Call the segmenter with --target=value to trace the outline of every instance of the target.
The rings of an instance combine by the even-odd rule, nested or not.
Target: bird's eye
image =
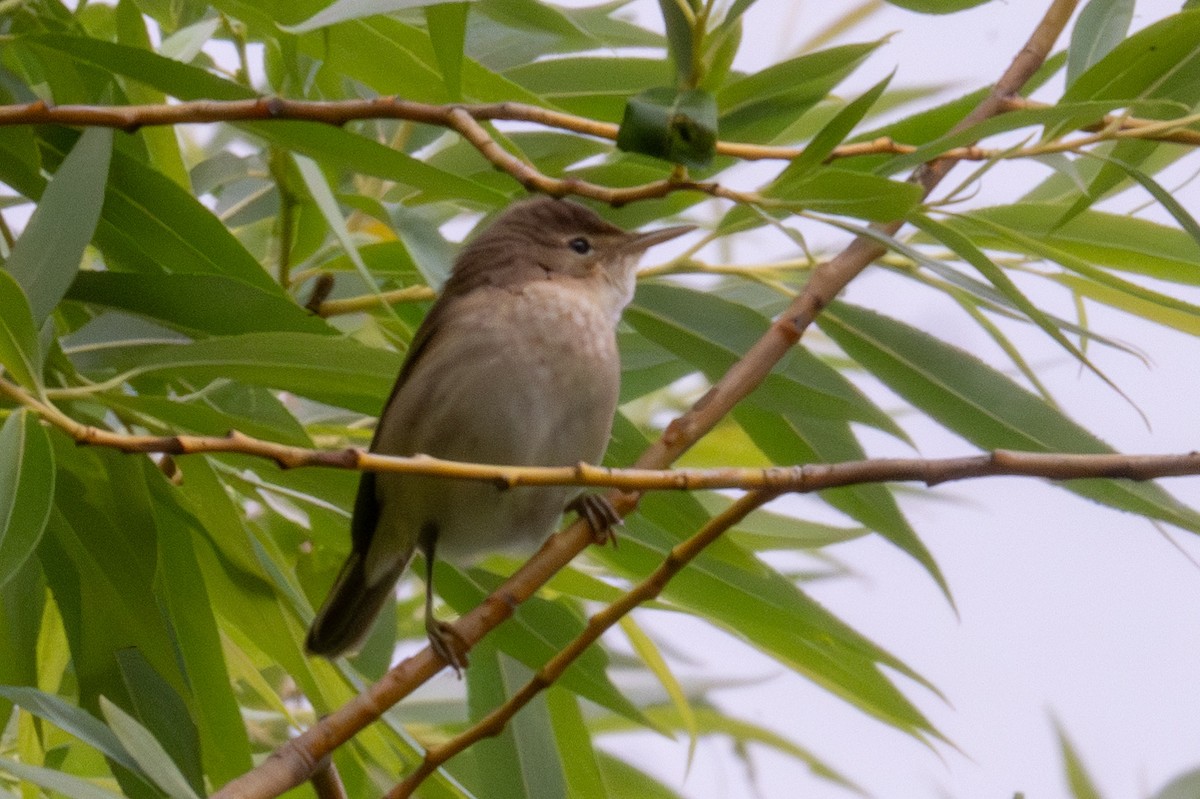
[[[592,251],[592,246],[588,239],[582,237],[578,237],[568,241],[568,246],[578,254],[585,255]]]

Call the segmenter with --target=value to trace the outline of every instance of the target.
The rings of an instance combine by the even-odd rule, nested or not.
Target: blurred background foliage
[[[0,359],[7,384],[0,415],[0,796],[191,797],[214,791],[357,690],[425,636],[412,580],[358,658],[333,664],[304,657],[302,634],[348,547],[347,518],[357,475],[333,470],[286,470],[238,454],[150,458],[79,446],[15,401],[19,392],[87,424],[123,432],[245,434],[305,447],[364,446],[408,343],[464,234],[524,191],[455,134],[433,125],[381,118],[336,127],[294,120],[122,129],[0,125]],[[1034,327],[1088,370],[1094,348],[1132,348],[1088,324],[1086,305],[1097,302],[1191,334],[1200,329],[1200,311],[1172,289],[1200,285],[1200,226],[1157,177],[1193,152],[1186,140],[1200,96],[1200,11],[1182,9],[1129,37],[1132,2],[1092,0],[1032,84],[1062,86],[1054,106],[1027,105],[961,134],[947,134],[986,93],[986,86],[950,100],[934,87],[889,84],[879,41],[811,47],[751,74],[734,68],[750,1],[666,0],[632,14],[624,1],[574,8],[524,0],[461,3],[193,0],[9,0],[0,4],[0,99],[5,103],[124,105],[273,96],[331,101],[392,95],[430,103],[515,101],[616,124],[631,97],[660,86],[696,91],[723,141],[808,147],[803,156],[748,174],[737,158],[719,154],[690,177],[738,184],[754,202],[728,203],[694,191],[598,211],[625,227],[687,219],[706,226],[702,241],[647,269],[620,334],[625,383],[608,463],[624,466],[761,335],[823,260],[872,220],[912,222],[879,265],[951,298],[995,340],[1010,362],[990,365],[934,334],[862,306],[834,303],[811,336],[685,460],[690,465],[796,464],[865,458],[864,431],[912,445],[899,419],[918,413],[980,448],[1104,453],[1109,447],[1058,407],[1010,334]],[[811,600],[802,586],[841,573],[822,546],[878,533],[915,558],[946,591],[942,574],[886,485],[824,491],[811,512],[758,511],[670,583],[656,608],[691,616],[754,647],[885,724],[932,743],[941,737],[893,678],[923,678]],[[848,789],[854,780],[766,729],[716,709],[707,696],[721,681],[680,676],[689,653],[663,648],[634,614],[499,736],[451,763],[423,788],[425,796],[675,796],[677,791],[596,745],[612,734],[642,728],[688,740],[724,736],[743,754],[768,746]],[[583,627],[588,610],[655,568],[669,548],[730,502],[722,493],[649,495],[614,548],[590,551],[474,651],[464,684],[399,705],[334,755],[350,796],[376,796],[419,759],[421,740],[438,740],[484,714]],[[503,147],[545,174],[620,188],[671,176],[673,165],[561,129],[499,122],[485,126]],[[1062,487],[1110,506],[1200,533],[1200,516],[1158,486],[1082,480]],[[1015,142],[955,174],[959,183],[928,204],[904,176],[922,161],[978,138],[1016,132]],[[473,607],[515,564],[497,557],[465,573],[439,564],[443,601],[457,613]],[[1050,169],[1004,205],[965,204],[983,176],[1025,158]],[[1134,139],[1116,125],[1080,134],[1107,113],[1175,123]],[[883,137],[916,149],[840,158],[834,149]],[[1029,299],[1031,284],[1061,286],[1070,301],[1051,309]],[[316,280],[334,276],[328,314],[305,310]],[[949,13],[982,2],[896,2],[919,13]],[[1132,194],[1147,199],[1128,213],[1097,209],[1096,202]],[[841,35],[879,3],[847,6]],[[891,390],[887,407],[862,387],[864,374]],[[756,259],[764,236],[781,256]],[[1069,773],[1082,769],[1063,737]]]

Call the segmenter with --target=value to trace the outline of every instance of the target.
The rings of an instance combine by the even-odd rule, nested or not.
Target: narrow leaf
[[[1073,357],[1123,397],[1128,398],[1110,378],[1098,369],[1077,346],[1066,337],[1058,327],[1031,301],[1020,290],[1007,274],[962,234],[923,215],[912,215],[910,221],[919,228],[944,244],[974,267],[1017,308]]]
[[[912,11],[925,14],[933,14],[937,15],[954,13],[981,5],[990,0],[886,0],[891,4]]]
[[[365,284],[378,294],[379,288],[358,251],[327,180],[320,167],[316,162],[306,156],[294,155],[294,159],[305,185],[329,227],[339,242]],[[383,302],[383,307],[393,313],[389,304]]]
[[[985,450],[1010,449],[1040,452],[1105,453],[1113,449],[1050,405],[973,356],[926,333],[872,311],[839,302],[827,308],[819,320],[820,326],[849,354],[896,393],[952,431]],[[1200,513],[1182,504],[1154,482],[1092,479],[1065,481],[1061,487],[1108,506],[1172,523],[1189,531],[1200,533]]]
[[[1098,156],[1122,169],[1152,195],[1159,203],[1180,225],[1196,243],[1200,246],[1200,225],[1196,220],[1174,196],[1144,172],[1132,165],[1115,158],[1106,158]]]
[[[430,38],[443,75],[449,97],[456,101],[462,98],[462,69],[467,22],[471,6],[466,2],[447,2],[425,6],[425,14]]]
[[[818,166],[828,157],[835,147],[843,142],[853,129],[867,114],[889,84],[894,72],[841,109],[813,138],[798,157],[793,160],[773,182],[778,183],[786,183],[797,180]]]
[[[1097,62],[1125,37],[1132,19],[1134,10],[1134,0],[1090,0],[1081,12],[1075,23],[1068,52],[1066,85],[1071,86],[1080,74]]]
[[[21,287],[8,272],[0,269],[0,366],[18,383],[27,388],[37,390],[41,383],[41,360],[37,329],[24,293]]]
[[[91,782],[62,771],[24,763],[0,757],[0,772],[7,772],[21,781],[32,783],[56,794],[61,794],[72,799],[123,799],[120,795],[108,791]]]
[[[635,653],[658,680],[665,690],[685,732],[689,738],[687,764],[690,769],[700,733],[694,710],[683,687],[669,666],[655,642],[629,614],[621,619],[619,623],[622,630],[626,635]]]
[[[60,697],[31,688],[14,686],[0,686],[0,695],[17,705],[27,712],[52,724],[91,746],[114,762],[134,773],[140,773],[140,768],[115,734],[99,720],[81,708],[69,704]]]
[[[117,667],[132,704],[131,708],[137,715],[137,719],[163,748],[163,752],[180,768],[180,776],[184,777],[191,789],[198,792],[203,789],[204,769],[201,760],[201,743],[195,722],[182,696],[157,672],[136,647],[119,650],[116,654]]]
[[[105,697],[100,697],[100,704],[111,729],[146,775],[173,799],[200,799],[175,764],[152,734],[135,719]]]
[[[67,298],[122,310],[159,321],[169,326],[191,334],[228,335],[253,332],[288,331],[331,334],[335,332],[325,321],[308,313],[287,297],[276,292],[267,291],[233,277],[211,274],[140,274],[106,271],[79,273],[67,294]]]
[[[1070,740],[1060,723],[1056,723],[1055,726],[1068,784],[1073,799],[1101,799],[1101,795],[1077,750]]]
[[[280,29],[293,34],[301,34],[343,22],[407,9],[435,5],[446,0],[337,0],[308,19],[294,25],[278,25]]]
[[[34,414],[22,409],[11,414],[0,429],[0,587],[13,577],[37,547],[46,526],[54,494],[55,476],[54,459],[47,434]]]
[[[93,127],[86,130],[79,138],[42,194],[37,208],[17,242],[7,263],[7,269],[25,291],[35,325],[40,327],[62,298],[79,268],[85,248],[93,237],[103,204],[112,148],[112,129]]]
[[[351,339],[299,333],[253,333],[202,340],[187,344],[151,348],[149,352],[136,352],[129,362],[129,377],[145,374],[161,374],[198,380],[234,379],[250,384],[282,389],[338,406],[369,414],[377,413],[382,399],[386,397],[400,365],[400,356],[395,352],[367,347]]]

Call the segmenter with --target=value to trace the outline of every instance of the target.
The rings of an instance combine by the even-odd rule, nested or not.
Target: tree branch
[[[82,445],[102,446],[127,453],[156,453],[178,455],[231,453],[263,458],[285,469],[315,467],[425,475],[492,483],[504,488],[565,485],[613,489],[626,492],[657,490],[689,491],[727,489],[805,492],[865,482],[920,481],[930,486],[954,480],[988,476],[1028,476],[1059,480],[1089,478],[1121,478],[1139,480],[1200,474],[1200,453],[1127,455],[1116,453],[1057,453],[998,450],[993,453],[932,460],[917,458],[880,458],[829,464],[811,464],[762,468],[726,467],[699,469],[612,468],[583,463],[561,467],[497,465],[446,460],[425,455],[389,456],[356,449],[316,449],[285,445],[232,431],[227,436],[153,435],[121,433],[82,424],[0,376],[0,392],[35,413]]]
[[[664,180],[618,190],[578,180],[555,180],[507,154],[479,123],[496,120],[526,122],[615,141],[619,126],[522,103],[429,104],[382,96],[366,100],[317,101],[285,100],[281,97],[257,97],[250,100],[217,101],[207,100],[148,106],[53,106],[43,101],[0,107],[0,126],[57,124],[85,127],[114,127],[130,133],[149,126],[280,120],[293,120],[340,126],[356,120],[398,119],[451,128],[472,142],[475,148],[527,187],[562,197],[570,193],[619,206],[640,199],[658,198],[677,191],[696,191],[735,200],[758,199],[754,194],[733,191],[707,181]],[[998,150],[969,145],[947,150],[941,157],[952,162],[1018,158],[1081,148],[1114,139],[1137,138],[1200,146],[1200,132],[1186,129],[1197,122],[1193,115],[1170,121],[1106,117],[1080,128],[1098,136],[1041,144],[1013,150]],[[736,142],[717,142],[716,153],[746,161],[790,161],[803,154],[804,148]],[[826,157],[827,162],[863,156],[912,154],[918,146],[900,143],[887,136],[838,146]],[[1047,108],[1044,104],[1015,97],[1015,89],[975,122],[1008,110]]]

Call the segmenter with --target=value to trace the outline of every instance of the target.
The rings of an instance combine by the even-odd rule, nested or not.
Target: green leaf
[[[94,748],[116,763],[135,773],[140,771],[139,766],[115,734],[99,720],[81,708],[71,705],[58,696],[27,687],[0,686],[0,694],[27,712],[56,726]]]
[[[598,760],[605,785],[613,796],[622,797],[638,797],[638,799],[684,799],[683,795],[668,787],[653,777],[623,760],[600,751]]]
[[[908,10],[926,14],[949,14],[976,7],[990,1],[988,0],[887,0],[888,3]]]
[[[866,796],[863,789],[809,751],[766,727],[723,713],[712,707],[702,707],[697,710],[696,716],[702,735],[720,735],[728,737],[739,747],[756,744],[770,748],[783,755],[806,765],[813,774],[849,790]],[[685,728],[686,720],[678,716],[673,707],[658,705],[648,709],[647,713],[666,728],[671,729]],[[601,721],[600,731],[620,730],[619,726]]]
[[[255,259],[218,219],[193,196],[160,173],[118,150],[112,153],[111,169],[95,240],[111,267],[146,273],[208,273],[223,274],[243,280],[267,291],[282,293]],[[50,158],[64,156],[75,145],[75,134],[66,128],[43,128],[42,144]]]
[[[1056,722],[1055,726],[1060,750],[1062,757],[1068,785],[1073,799],[1101,799],[1101,795],[1074,745],[1071,742],[1061,724]]]
[[[157,735],[198,791],[203,789],[203,774],[219,786],[253,767],[247,729],[230,680],[213,603],[197,560],[193,542],[205,536],[199,521],[185,511],[173,486],[147,478],[160,539],[155,590],[164,613],[169,617],[190,692],[189,706],[166,682],[146,675],[150,668],[143,658],[122,652],[118,656],[139,716]],[[168,712],[174,703],[176,712]]]
[[[400,366],[400,356],[394,352],[366,347],[352,340],[301,333],[249,333],[174,346],[152,347],[148,353],[137,353],[129,364],[129,376],[160,374],[200,381],[226,378],[286,390],[330,404],[368,414],[376,414],[382,401],[386,398]]]
[[[860,709],[909,734],[920,736],[932,730],[927,720],[881,672],[881,661],[913,677],[912,671],[859,635],[806,595],[787,578],[760,565],[757,574],[702,554],[668,584],[661,600],[707,620]],[[628,576],[640,578],[659,565],[679,539],[642,517],[628,517],[619,550],[593,553],[597,557]]]
[[[1040,398],[965,352],[912,327],[871,311],[839,302],[826,309],[817,323],[849,354],[896,393],[949,429],[984,450],[1011,449],[1037,452],[1106,453],[1113,449]],[[1062,482],[1063,488],[1108,506],[1164,521],[1200,534],[1200,514],[1179,502],[1156,483],[1091,479]]]
[[[685,731],[688,737],[688,750],[687,763],[689,769],[692,764],[699,735],[699,731],[695,711],[678,679],[663,656],[657,644],[637,623],[632,616],[628,615],[621,619],[620,626],[629,641],[634,653],[646,668],[658,681],[666,692],[672,707],[680,720],[679,726]]]
[[[563,771],[568,790],[566,795],[572,797],[592,797],[604,799],[610,795],[601,774],[589,725],[585,720],[579,700],[575,695],[556,686],[551,686],[546,693],[546,704],[553,726],[559,754],[559,760],[568,766]]]
[[[912,735],[937,734],[916,708],[896,689],[882,672],[882,665],[928,686],[913,670],[859,634],[800,590],[792,579],[776,571],[723,536],[708,547],[667,585],[662,600],[708,620],[859,708]],[[639,514],[627,518],[619,548],[593,548],[590,554],[631,579],[641,579],[656,568],[680,540],[690,535],[709,518],[689,494],[653,493],[643,497]],[[618,415],[607,462],[631,463],[649,442],[624,416]]]
[[[145,774],[172,799],[200,799],[162,746],[146,728],[119,707],[101,696],[100,704],[111,729]]]
[[[853,129],[867,114],[888,86],[894,74],[893,73],[849,103],[834,116],[809,143],[798,157],[794,159],[775,180],[775,184],[787,184],[795,182],[819,166],[839,144],[843,142]]]
[[[176,128],[168,125],[144,127],[135,134],[145,143],[148,162],[178,185],[185,188],[189,187],[188,172],[183,160]],[[213,17],[177,31],[162,42],[161,54],[189,63],[213,36],[221,23],[219,18]],[[135,0],[118,0],[115,11],[116,39],[118,43],[146,50],[154,49],[147,28],[149,20],[144,17]],[[169,102],[166,94],[135,83],[123,86],[128,104],[134,105],[160,105]]]
[[[298,447],[313,447],[314,443],[297,420],[268,388],[235,384],[227,384],[190,397],[141,395],[106,396],[106,403],[115,410],[132,414],[140,420],[157,420],[161,429],[204,435],[222,436],[234,429],[244,434]]]
[[[619,122],[622,118],[628,97],[651,87],[662,85],[670,76],[663,62],[659,59],[629,57],[617,58],[590,56],[575,56],[535,61],[505,71],[504,76],[543,98],[542,104],[549,102],[567,111],[595,119]]]
[[[779,549],[794,549],[815,550],[831,545],[861,538],[871,532],[864,527],[845,527],[809,521],[765,510],[759,509],[732,528],[727,534],[740,544],[756,552]],[[719,492],[697,492],[694,496],[711,516],[725,511],[734,501]]]
[[[294,155],[293,158],[307,190],[326,222],[365,284],[376,293],[379,291],[377,285],[359,254],[329,183],[316,162],[304,156]],[[385,308],[390,311],[390,306],[384,304]]]
[[[38,559],[31,558],[0,587],[0,685],[19,686],[37,684],[40,675],[52,670],[47,663],[67,661],[58,642],[49,645],[50,634],[43,637],[47,599],[46,583]],[[10,718],[14,703],[0,694],[0,717]],[[38,639],[43,638],[43,645],[39,648]]]
[[[70,299],[118,309],[159,321],[171,327],[190,334],[227,335],[255,332],[287,331],[320,334],[336,333],[325,321],[309,313],[280,293],[267,291],[232,277],[210,274],[138,274],[105,271],[79,273],[66,296]]]
[[[488,776],[480,782],[477,794],[482,799],[508,799],[512,797],[567,797],[565,772],[568,761],[561,758],[555,740],[545,695],[543,691],[531,700],[498,736],[475,744],[471,749],[477,760],[479,772]],[[534,675],[530,669],[506,656],[486,641],[472,652],[471,668],[467,671],[468,701],[471,722],[477,722],[521,688]]]
[[[1188,100],[1200,96],[1200,87],[1193,78],[1193,67],[1200,55],[1200,11],[1186,11],[1168,17],[1148,26],[1122,41],[1075,79],[1064,92],[1061,102],[1104,99],[1123,100],[1138,98],[1167,98],[1176,100],[1190,107]]]
[[[729,80],[716,94],[720,114],[720,129],[724,138],[759,142],[771,140],[824,97],[883,42],[836,47],[784,61],[753,74]]]
[[[1200,769],[1194,769],[1184,773],[1173,779],[1159,791],[1153,794],[1149,799],[1191,799],[1200,794]]]
[[[634,304],[627,309],[624,318],[640,334],[713,380],[719,379],[768,329],[771,322],[768,318],[744,306],[708,293],[660,283],[644,282],[638,286]],[[905,435],[889,415],[877,407],[839,372],[803,348],[793,348],[751,396],[755,402],[776,413],[804,415],[862,422],[901,438]]]
[[[521,778],[521,756],[511,725],[506,725],[499,733],[477,743],[471,751],[478,764],[477,768],[489,777],[481,781],[479,790],[483,797],[512,797],[519,799],[530,796]],[[511,690],[505,686],[502,656],[489,639],[484,639],[471,652],[471,666],[467,671],[467,703],[470,721],[476,722],[505,702]]]
[[[434,6],[447,0],[337,0],[305,21],[292,25],[278,25],[281,30],[294,34],[302,34],[347,21],[383,14],[389,14],[405,9]]]
[[[1162,99],[1180,104],[1171,116],[1193,108],[1200,99],[1200,81],[1195,80],[1196,69],[1200,66],[1200,10],[1179,13],[1149,26],[1116,45],[1106,56],[1084,72],[1064,92],[1062,102],[1103,99],[1121,101],[1122,106],[1134,99]],[[1063,215],[1064,222],[1122,184],[1129,177],[1128,170],[1112,164],[1106,164],[1088,186],[1087,190]],[[1122,141],[1107,154],[1112,158],[1131,166],[1138,166],[1159,148],[1156,142]],[[1048,130],[1047,136],[1060,135],[1066,126]]]
[[[1071,86],[1080,75],[1103,57],[1125,38],[1134,13],[1134,0],[1090,0],[1080,13],[1073,28],[1068,52],[1066,86]]]
[[[675,66],[676,82],[680,87],[690,88],[694,87],[698,76],[694,74],[696,41],[694,17],[697,4],[688,0],[659,0],[659,6],[663,19],[670,57]],[[681,1],[692,10],[691,20],[680,6]]]
[[[734,417],[774,463],[834,463],[866,459],[866,454],[848,425],[842,421],[810,418],[796,415],[780,416],[748,404],[734,410]],[[923,566],[953,605],[953,599],[944,576],[932,555],[908,522],[890,490],[882,484],[864,484],[830,489],[820,492],[820,497],[831,505],[887,539]]]
[[[36,391],[41,387],[41,354],[37,331],[23,289],[8,272],[0,269],[0,364],[18,384]]]
[[[923,196],[923,189],[917,184],[898,181],[860,172],[832,167],[825,167],[809,174],[798,175],[794,180],[777,181],[763,194],[786,202],[786,206],[875,221],[892,221],[905,218],[907,214],[919,205]]]
[[[116,652],[116,665],[130,698],[136,718],[163,748],[163,752],[180,767],[180,775],[184,777],[192,790],[198,793],[203,790],[204,773],[200,755],[200,740],[196,725],[183,698],[146,660],[136,648],[126,648]],[[127,746],[136,758],[137,750]]]
[[[51,792],[75,799],[121,799],[121,795],[113,793],[91,782],[62,771],[28,764],[0,757],[0,771],[7,772],[19,780],[37,785]]]
[[[1124,281],[1100,283],[1093,280],[1065,274],[1048,277],[1069,289],[1073,294],[1093,300],[1167,327],[1200,337],[1200,306],[1177,301],[1170,297],[1155,293],[1147,294],[1128,290],[1137,287]]]
[[[14,247],[6,265],[8,272],[25,291],[35,326],[40,327],[62,298],[79,268],[85,248],[92,239],[104,200],[112,146],[112,129],[93,127],[86,130],[78,139],[43,192],[37,208]]]
[[[1101,156],[1097,156],[1125,171],[1132,178],[1152,195],[1157,202],[1176,220],[1183,229],[1196,243],[1200,245],[1200,225],[1192,215],[1165,189],[1148,175],[1134,166],[1115,158],[1105,158]]]
[[[695,89],[679,92],[669,88],[660,87],[647,90],[628,100],[616,143],[621,150],[641,153],[672,162],[700,168],[708,165],[714,157],[717,134],[717,111],[715,99],[703,90]]]
[[[980,246],[1024,253],[1028,250],[1020,245],[1025,241],[1034,241],[1084,261],[1167,281],[1200,286],[1200,245],[1186,233],[1170,226],[1126,215],[1087,210],[1060,226],[1055,224],[1065,209],[1066,205],[1045,203],[1017,203],[1012,205],[979,209],[947,220],[947,224],[961,230]],[[1000,234],[1000,230],[1021,231],[1025,236],[1017,239]]]
[[[448,94],[452,100],[460,100],[462,95],[462,68],[467,22],[471,6],[466,2],[445,2],[426,6],[425,15],[430,38],[442,72]]]
[[[1017,308],[1073,357],[1118,393],[1124,395],[1116,384],[1097,368],[1078,347],[1065,336],[1056,324],[1025,296],[1007,274],[980,250],[970,239],[951,228],[922,215],[915,215],[909,220],[920,229],[944,244],[974,267]]]
[[[12,578],[35,550],[45,530],[54,494],[55,464],[48,437],[35,414],[23,409],[11,413],[0,428],[0,587]]]
[[[1197,313],[1198,306],[1117,277],[1068,252],[1045,242],[1044,238],[1025,235],[1014,229],[999,225],[981,217],[976,217],[972,220],[990,233],[998,236],[1020,252],[1025,252],[1056,262],[1096,283],[1109,289],[1116,289],[1138,302],[1147,302],[1165,309],[1192,314]]]

